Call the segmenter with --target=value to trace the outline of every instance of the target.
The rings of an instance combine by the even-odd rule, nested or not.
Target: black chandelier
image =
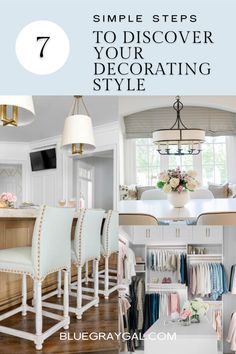
[[[178,95],[173,105],[173,109],[177,112],[177,117],[173,125],[168,129],[161,129],[153,132],[153,143],[158,146],[157,150],[160,155],[176,155],[180,156],[185,155],[197,155],[202,151],[201,145],[204,141],[205,137],[205,131],[198,129],[191,129],[187,128],[180,117],[180,113],[183,108],[183,105]]]

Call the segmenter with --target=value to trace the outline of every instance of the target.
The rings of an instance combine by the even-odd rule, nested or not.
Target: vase
[[[14,203],[10,203],[5,201],[0,200],[0,208],[14,208]]]
[[[186,318],[188,319],[182,320],[184,319],[180,320],[181,325],[184,326],[189,326],[191,323],[190,317]]]
[[[187,191],[183,191],[180,193],[176,191],[171,191],[173,192],[168,193],[168,199],[171,205],[177,208],[180,208],[185,206],[185,204],[187,204],[189,200],[189,192]]]
[[[196,314],[192,316],[191,319],[191,323],[200,323],[200,316]]]

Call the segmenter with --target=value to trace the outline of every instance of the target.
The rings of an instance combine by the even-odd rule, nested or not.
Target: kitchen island
[[[198,353],[207,354],[218,354],[217,341],[217,335],[211,324],[207,320],[203,320],[199,323],[195,323],[185,327],[178,322],[171,322],[169,318],[168,320],[159,320],[152,325],[146,332],[144,335],[144,354],[162,353],[169,354],[200,354]]]

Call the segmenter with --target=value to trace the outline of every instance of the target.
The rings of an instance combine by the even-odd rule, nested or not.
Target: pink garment
[[[170,296],[170,311],[171,315],[173,313],[180,313],[180,306],[179,295],[176,293],[171,293]]]
[[[228,334],[227,339],[226,339],[231,345],[230,349],[233,351],[236,351],[236,313],[234,313],[231,319]]]

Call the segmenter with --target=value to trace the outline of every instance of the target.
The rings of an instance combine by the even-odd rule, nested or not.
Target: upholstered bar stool
[[[117,253],[117,269],[118,267],[118,255],[119,247],[118,243],[119,223],[119,216],[118,212],[113,210],[109,210],[106,217],[103,228],[101,242],[101,254],[104,258],[105,262],[104,269],[99,272],[99,282],[103,287],[99,286],[99,293],[104,295],[105,299],[108,299],[110,294],[118,289],[117,276],[117,270],[109,269],[109,259],[112,254]]]
[[[84,312],[93,306],[98,306],[99,302],[98,289],[98,264],[100,257],[100,243],[102,222],[105,214],[105,210],[91,209],[82,209],[79,214],[79,215],[75,231],[75,236],[72,245],[72,264],[77,267],[77,282],[70,284],[70,296],[76,296],[77,300],[76,307],[69,307],[69,311],[76,314],[77,319],[81,319]],[[82,275],[82,267],[89,261],[93,261],[94,265],[94,273],[93,271],[94,281],[93,288],[90,288],[83,286]],[[82,299],[87,300],[86,304],[82,303]],[[90,295],[84,294],[89,293]]]
[[[41,350],[44,340],[63,327],[67,330],[70,320],[69,315],[68,278],[68,270],[70,269],[71,245],[70,237],[74,210],[67,208],[56,208],[44,206],[40,209],[34,228],[32,243],[32,247],[20,247],[0,250],[0,271],[2,272],[22,274],[22,304],[17,308],[0,315],[0,321],[14,315],[20,311],[24,317],[28,311],[35,312],[35,326],[36,330],[34,334],[4,326],[0,326],[0,332],[33,341],[36,345],[36,349]],[[42,283],[46,276],[60,270],[64,270],[64,283],[63,316],[50,312],[42,311]],[[26,277],[28,275],[33,279],[34,285],[34,298],[35,307],[27,306],[27,300]],[[43,333],[42,331],[43,315],[58,321],[56,324]]]

